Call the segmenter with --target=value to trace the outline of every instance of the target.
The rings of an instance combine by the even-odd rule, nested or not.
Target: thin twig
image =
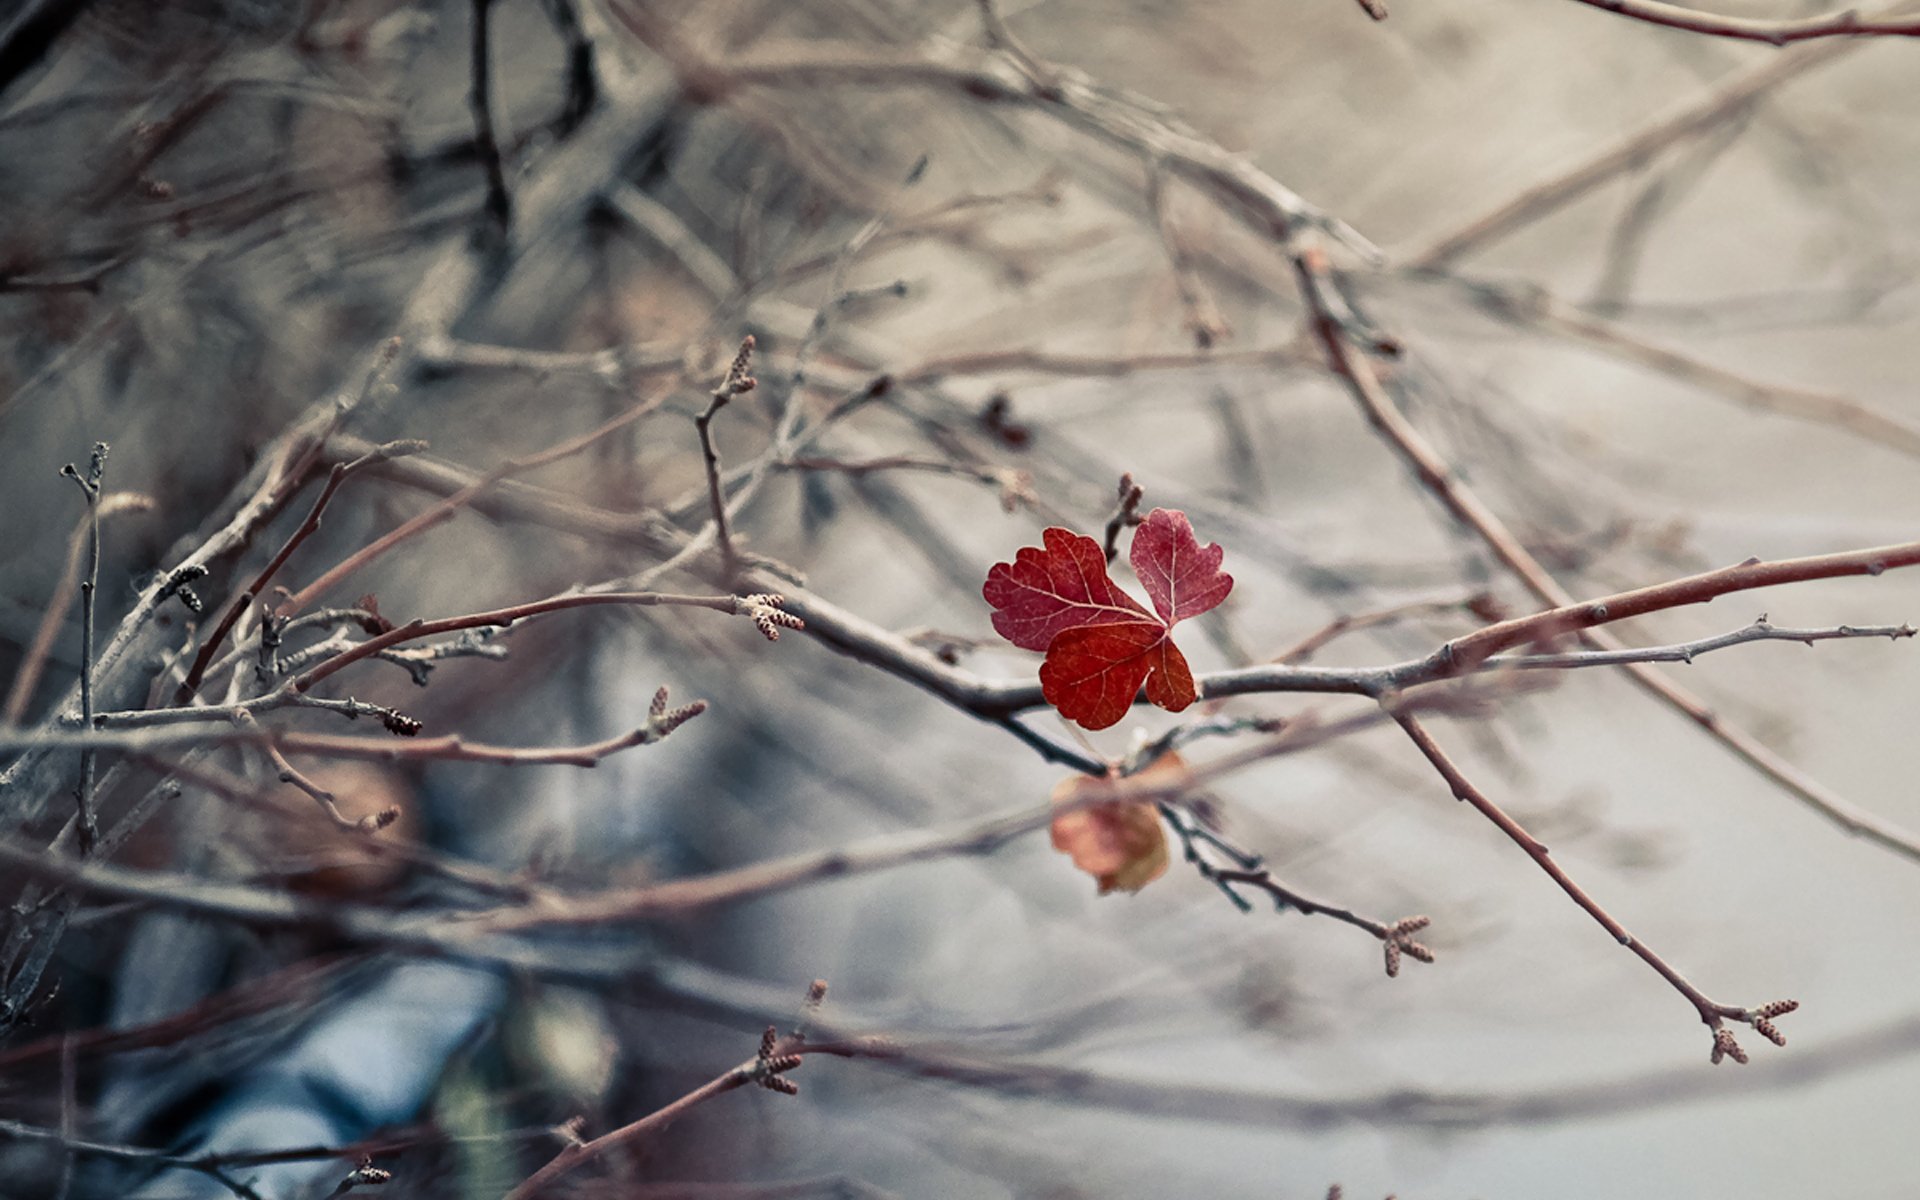
[[[1696,1010],[1702,1021],[1715,1033],[1715,1061],[1728,1052],[1743,1063],[1745,1055],[1724,1048],[1731,1035],[1722,1038],[1726,1019],[1752,1024],[1769,1019],[1763,1009],[1751,1010],[1713,1001],[1650,948],[1634,936],[1565,872],[1551,856],[1547,848],[1473,784],[1438,744],[1417,717],[1405,711],[1394,711],[1394,719],[1447,784],[1455,797],[1470,804],[1526,852],[1551,879],[1621,945],[1627,947],[1679,992]]]
[[[755,339],[750,333],[742,341],[720,384],[710,392],[709,405],[695,420],[701,446],[716,544],[726,577],[731,577],[737,569],[737,559],[728,528],[727,507],[722,488],[719,461],[710,428],[713,417],[733,399],[754,389],[758,384],[751,371]]]
[[[398,807],[390,807],[356,820],[345,815],[338,806],[336,796],[290,763],[283,752],[269,741],[263,741],[259,746],[275,769],[279,780],[294,787],[316,801],[335,826],[339,828],[371,833],[392,824],[400,815]],[[234,723],[241,728],[259,732],[258,720],[249,712],[242,711],[235,714]]]
[[[614,753],[658,741],[684,720],[705,710],[705,701],[697,701],[668,713],[653,714],[646,723],[629,732],[596,742],[557,747],[513,747],[469,742],[457,734],[399,740],[308,733],[259,727],[217,726],[210,728],[163,726],[133,730],[81,732],[39,731],[28,733],[0,732],[0,748],[15,749],[150,752],[174,748],[233,744],[271,746],[289,754],[383,762],[443,760],[513,765],[559,764],[590,767]]]
[[[450,519],[488,489],[510,477],[575,455],[653,412],[672,392],[668,386],[591,430],[530,454],[508,459],[433,506],[356,551],[275,607],[276,616],[284,618],[300,611],[345,578],[414,537]]]
[[[69,542],[68,552],[53,593],[49,598],[31,640],[23,653],[9,688],[4,706],[0,706],[0,726],[18,724],[24,715],[40,678],[52,656],[54,647],[69,608],[79,588],[82,567],[96,522],[121,512],[144,512],[153,509],[153,498],[135,493],[117,492],[104,495],[85,512],[77,523]]]
[[[703,596],[648,592],[572,592],[506,608],[436,620],[416,619],[332,656],[294,678],[291,685],[297,692],[308,692],[317,683],[357,661],[406,642],[457,630],[509,626],[517,621],[547,613],[592,606],[665,607],[695,607],[749,617],[770,641],[779,638],[774,625],[803,629],[800,619],[780,611],[782,597],[774,593],[743,596]]]
[[[86,505],[87,557],[85,572],[79,584],[82,609],[82,652],[79,673],[79,685],[82,729],[92,729],[94,715],[95,627],[100,551],[100,502],[104,469],[109,449],[105,442],[96,442],[84,475],[71,463],[61,468],[61,474],[79,485]],[[75,793],[78,818],[78,847],[81,858],[90,856],[99,837],[98,819],[94,808],[95,752],[87,747],[81,751],[81,770]]]
[[[1592,627],[1661,608],[1705,601],[1730,590],[1853,574],[1876,575],[1888,569],[1920,563],[1920,542],[1851,553],[1765,564],[1757,561],[1583,605],[1575,601],[1399,410],[1364,355],[1353,346],[1324,296],[1336,286],[1323,251],[1310,247],[1294,255],[1295,275],[1330,363],[1369,422],[1446,511],[1475,534],[1501,564],[1551,611],[1494,626],[1449,645],[1469,661],[1530,638],[1578,629],[1594,649],[1621,650],[1624,644]],[[1920,860],[1920,838],[1861,809],[1793,766],[1752,735],[1726,722],[1707,704],[1642,662],[1623,667],[1638,686],[1703,728],[1715,740],[1811,808],[1851,833],[1865,836],[1909,858]]]
[[[424,451],[427,443],[415,440],[385,442],[348,463],[336,463],[330,470],[326,482],[306,516],[277,552],[228,607],[210,635],[203,641],[184,680],[175,695],[175,704],[185,704],[198,689],[213,657],[239,619],[253,604],[299,546],[321,527],[323,514],[336,493],[349,478],[372,465]]]
[[[1312,899],[1282,883],[1259,856],[1233,844],[1204,824],[1198,815],[1189,820],[1178,803],[1162,800],[1157,806],[1159,813],[1180,839],[1185,860],[1218,889],[1242,912],[1251,911],[1251,903],[1236,889],[1251,888],[1267,894],[1280,912],[1290,908],[1305,915],[1324,915],[1365,931],[1383,944],[1386,975],[1396,977],[1403,955],[1427,963],[1434,961],[1433,951],[1412,937],[1431,922],[1426,916],[1407,917],[1387,925],[1344,908]],[[1230,864],[1223,866],[1211,860],[1209,851],[1225,856]]]
[[[638,1143],[663,1129],[694,1108],[728,1092],[753,1084],[786,1095],[797,1094],[799,1086],[785,1076],[800,1066],[805,1055],[821,1053],[849,1056],[858,1052],[854,1043],[811,1046],[801,1032],[781,1037],[771,1025],[763,1035],[758,1054],[646,1116],[587,1141],[575,1141],[509,1193],[504,1200],[531,1200],[548,1184],[612,1150]],[[809,1013],[825,992],[825,983],[816,982],[809,998]]]
[[[1365,612],[1342,614],[1272,657],[1271,662],[1290,665],[1303,663],[1333,641],[1349,633],[1357,632],[1415,617],[1472,611],[1474,605],[1488,599],[1483,593],[1465,597],[1414,601]]]
[[[1103,535],[1103,552],[1107,562],[1112,563],[1118,554],[1118,538],[1123,529],[1138,526],[1142,520],[1137,510],[1144,496],[1144,488],[1135,482],[1131,474],[1122,473],[1116,491],[1116,506],[1105,525]]]

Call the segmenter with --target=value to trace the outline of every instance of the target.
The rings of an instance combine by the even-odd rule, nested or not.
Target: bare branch
[[[1364,356],[1351,343],[1324,296],[1336,286],[1324,253],[1310,248],[1294,256],[1297,277],[1329,361],[1372,426],[1430,494],[1484,543],[1494,557],[1552,611],[1492,626],[1446,648],[1472,661],[1525,640],[1576,630],[1597,650],[1624,650],[1622,643],[1592,627],[1658,609],[1705,601],[1734,590],[1852,574],[1877,575],[1888,569],[1920,563],[1920,542],[1769,564],[1756,561],[1582,605],[1574,600],[1401,413]],[[1920,860],[1920,838],[1865,812],[1785,761],[1753,735],[1724,721],[1707,704],[1642,662],[1623,667],[1639,687],[1697,724],[1715,740],[1811,808],[1849,832],[1862,835],[1909,858]]]
[[[412,440],[390,442],[373,448],[350,462],[336,464],[330,469],[326,483],[305,518],[276,553],[229,606],[212,632],[203,642],[175,697],[175,703],[185,703],[197,690],[213,657],[239,619],[253,604],[299,546],[320,528],[323,514],[340,487],[352,476],[377,463],[424,451],[426,442]]]
[[[1551,856],[1549,850],[1471,782],[1432,737],[1417,717],[1404,711],[1394,711],[1395,720],[1448,785],[1456,799],[1466,801],[1530,855],[1539,867],[1581,908],[1621,944],[1637,955],[1687,1000],[1714,1034],[1713,1062],[1718,1063],[1723,1056],[1731,1055],[1744,1064],[1746,1060],[1723,1023],[1729,1019],[1753,1025],[1797,1007],[1793,1001],[1781,1001],[1752,1010],[1716,1002],[1696,987],[1643,942],[1631,935],[1622,924],[1578,885]]]
[[[1920,19],[1863,17],[1857,8],[1842,9],[1823,14],[1795,19],[1766,19],[1723,16],[1654,0],[1575,0],[1580,3],[1649,24],[1715,37],[1761,42],[1777,46],[1820,38],[1920,37]]]

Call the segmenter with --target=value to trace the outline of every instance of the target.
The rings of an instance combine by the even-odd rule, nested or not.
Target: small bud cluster
[[[754,390],[758,382],[751,373],[751,361],[756,339],[750,334],[744,338],[738,351],[730,364],[721,386],[715,393],[716,399],[729,398]]]
[[[393,709],[382,708],[380,712],[382,723],[387,730],[397,736],[412,737],[418,735],[423,729],[423,723],[419,720]]]
[[[335,1194],[338,1195],[356,1187],[384,1185],[392,1180],[393,1176],[390,1171],[374,1166],[370,1158],[363,1158],[354,1170],[347,1175],[337,1187]]]
[[[354,822],[360,831],[366,833],[375,833],[392,825],[400,817],[400,809],[396,806],[391,806],[376,813],[365,815]]]
[[[1721,1027],[1714,1032],[1714,1047],[1710,1057],[1710,1063],[1717,1065],[1725,1058],[1731,1058],[1737,1063],[1744,1065],[1749,1062],[1749,1056],[1739,1045],[1731,1031]]]
[[[763,1034],[754,1072],[755,1082],[767,1089],[789,1095],[798,1095],[798,1084],[784,1077],[786,1073],[801,1066],[802,1058],[799,1054],[775,1054],[781,1043],[776,1027],[768,1026]]]
[[[1773,1019],[1797,1011],[1799,1001],[1788,999],[1775,1001],[1743,1013],[1729,1014],[1752,1025],[1755,1030],[1777,1046],[1785,1046],[1785,1035],[1773,1024]],[[1731,1031],[1723,1027],[1714,1031],[1714,1047],[1709,1060],[1716,1065],[1727,1058],[1744,1065],[1749,1061],[1749,1056],[1738,1044]]]
[[[577,1114],[551,1129],[553,1135],[567,1145],[574,1146],[584,1145],[585,1141],[583,1134],[586,1119],[584,1115]]]
[[[191,564],[179,568],[168,574],[162,583],[156,602],[163,602],[168,598],[177,596],[183,605],[196,615],[204,614],[205,609],[204,602],[190,585],[209,574],[208,568],[198,564]]]
[[[1433,951],[1410,936],[1431,925],[1431,917],[1421,915],[1403,919],[1388,927],[1382,937],[1384,951],[1386,975],[1397,978],[1403,954],[1418,961],[1430,964],[1436,960]]]
[[[709,704],[703,699],[676,708],[669,709],[669,690],[663,685],[657,691],[650,705],[648,727],[655,738],[663,738],[688,721],[706,711]]]
[[[1788,1014],[1798,1009],[1798,1002],[1794,1000],[1779,1000],[1763,1006],[1751,1013],[1751,1023],[1754,1029],[1777,1046],[1785,1047],[1786,1042],[1785,1037],[1772,1022],[1772,1018]]]
[[[778,594],[754,594],[736,598],[736,611],[749,617],[764,637],[771,641],[779,641],[779,628],[804,629],[805,625],[802,619],[781,609],[780,605],[784,603],[784,597]]]

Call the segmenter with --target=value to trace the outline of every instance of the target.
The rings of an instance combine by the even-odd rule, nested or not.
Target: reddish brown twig
[[[782,1038],[773,1026],[765,1028],[757,1054],[667,1105],[635,1121],[587,1141],[575,1141],[509,1193],[504,1200],[531,1200],[548,1184],[616,1148],[638,1143],[663,1129],[693,1109],[721,1095],[751,1085],[794,1096],[800,1088],[786,1076],[801,1065],[805,1055],[816,1053],[847,1055],[854,1052],[847,1044],[809,1046],[804,1033],[796,1030]],[[809,1018],[826,995],[826,983],[817,980],[808,993],[806,1012]]]
[[[743,340],[722,381],[711,393],[708,407],[695,418],[703,459],[716,546],[720,555],[725,573],[729,578],[735,572],[737,562],[728,527],[727,508],[722,486],[719,461],[710,430],[713,417],[733,399],[754,389],[758,384],[751,371],[755,338],[748,334]]]
[[[1332,366],[1370,423],[1429,493],[1486,545],[1488,549],[1535,597],[1555,611],[1520,620],[1532,623],[1519,632],[1514,621],[1453,646],[1454,653],[1483,654],[1514,642],[1500,640],[1506,636],[1540,636],[1560,621],[1559,632],[1575,630],[1595,649],[1622,650],[1624,644],[1591,626],[1663,607],[1702,601],[1736,588],[1849,574],[1877,574],[1887,569],[1920,563],[1920,542],[1840,555],[1767,564],[1752,563],[1582,606],[1556,581],[1426,439],[1402,415],[1363,353],[1351,344],[1327,294],[1335,287],[1325,253],[1309,246],[1294,256],[1295,270],[1317,334]],[[1920,859],[1920,838],[1858,808],[1782,759],[1751,734],[1722,720],[1709,705],[1644,663],[1622,666],[1639,687],[1702,727],[1715,740],[1829,820],[1911,858]]]
[[[488,489],[511,476],[559,461],[588,449],[596,443],[648,415],[672,393],[670,385],[591,430],[534,453],[506,460],[427,510],[419,514],[344,559],[276,607],[275,613],[282,618],[294,615],[346,577],[410,539],[450,519]]]
[[[1447,784],[1456,798],[1467,802],[1531,856],[1538,866],[1582,909],[1606,930],[1620,945],[1627,947],[1687,999],[1714,1034],[1713,1062],[1730,1055],[1743,1064],[1747,1059],[1723,1023],[1729,1019],[1750,1024],[1779,1045],[1785,1042],[1767,1020],[1797,1008],[1793,1001],[1781,1001],[1753,1010],[1714,1001],[1696,987],[1652,949],[1634,936],[1560,867],[1547,848],[1468,779],[1412,712],[1394,711],[1394,719]]]
[[[175,704],[184,704],[194,695],[203,679],[208,666],[234,626],[261,594],[298,547],[320,529],[323,514],[336,493],[348,479],[370,466],[423,451],[427,445],[420,441],[394,441],[373,448],[350,462],[335,464],[330,470],[325,484],[302,522],[289,536],[282,546],[225,611],[213,631],[202,643],[184,680],[175,694]]]

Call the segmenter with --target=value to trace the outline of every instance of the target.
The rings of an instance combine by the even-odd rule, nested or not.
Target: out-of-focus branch
[[[1724,396],[1747,407],[1833,428],[1911,457],[1920,457],[1920,426],[1845,396],[1767,382],[1724,368],[1642,338],[1619,325],[1591,315],[1539,289],[1516,289],[1456,280],[1483,307],[1522,326],[1572,339],[1659,372],[1682,383]]]
[[[1318,228],[1370,261],[1382,261],[1379,250],[1344,222],[1320,210],[1241,157],[1168,117],[1160,106],[1119,90],[1096,84],[1081,73],[1003,47],[983,49],[944,42],[904,48],[814,41],[787,44],[767,39],[722,59],[692,45],[666,18],[638,0],[629,0],[613,10],[632,33],[670,63],[691,96],[719,102],[735,89],[750,87],[804,88],[826,86],[870,88],[933,87],[954,90],[980,101],[1012,104],[1039,112],[1145,159],[1161,161],[1167,169],[1224,202],[1229,211],[1262,235],[1284,241],[1299,231]]]
[[[1649,24],[1715,37],[1762,42],[1777,46],[1823,38],[1873,37],[1920,37],[1920,19],[1863,16],[1858,8],[1847,8],[1803,18],[1773,19],[1724,16],[1654,0],[1575,0],[1583,4]]]
[[[503,234],[510,222],[512,207],[500,148],[495,128],[491,63],[491,12],[494,0],[471,0],[469,107],[473,118],[477,151],[486,177],[486,216],[496,234]]]
[[[1857,51],[1865,42],[1836,40],[1817,45],[1795,48],[1692,99],[1562,171],[1532,185],[1496,207],[1444,233],[1403,259],[1411,270],[1438,269],[1556,211],[1602,183],[1645,162],[1669,145],[1716,127],[1785,82]]]
[[[190,746],[241,744],[270,746],[288,754],[306,754],[318,757],[390,762],[431,760],[462,761],[507,765],[559,764],[589,767],[618,751],[659,741],[681,723],[706,709],[704,700],[677,709],[652,714],[646,723],[624,734],[593,743],[555,747],[511,747],[469,742],[457,734],[396,740],[307,733],[274,729],[247,722],[207,728],[168,725],[132,730],[102,730],[91,733],[54,731],[0,732],[0,749],[116,751],[138,753]]]
[[[667,98],[618,61],[609,61],[600,75],[607,101],[522,177],[517,196],[519,230],[529,244],[537,244],[543,233],[568,226],[625,167],[629,148]],[[319,398],[279,436],[260,449],[253,468],[203,527],[184,538],[164,559],[177,564],[166,579],[190,568],[205,568],[241,548],[279,509],[304,477],[318,445],[358,403],[352,392]],[[498,264],[477,250],[464,235],[446,239],[421,272],[418,283],[404,301],[396,326],[403,345],[401,368],[407,368],[405,347],[446,332],[499,281]],[[95,664],[97,689],[105,707],[128,708],[148,683],[147,674],[129,668],[160,655],[162,634],[151,618],[172,594],[159,582],[145,591],[107,642]],[[59,765],[46,754],[25,754],[0,773],[0,808],[10,820],[36,820],[45,810]],[[387,354],[384,346],[367,355],[361,378],[371,378]]]
[[[283,619],[295,614],[349,576],[413,538],[452,518],[475,498],[502,480],[574,456],[652,413],[671,395],[671,386],[660,389],[595,428],[536,452],[508,459],[457,492],[351,554],[277,606],[274,613]]]

